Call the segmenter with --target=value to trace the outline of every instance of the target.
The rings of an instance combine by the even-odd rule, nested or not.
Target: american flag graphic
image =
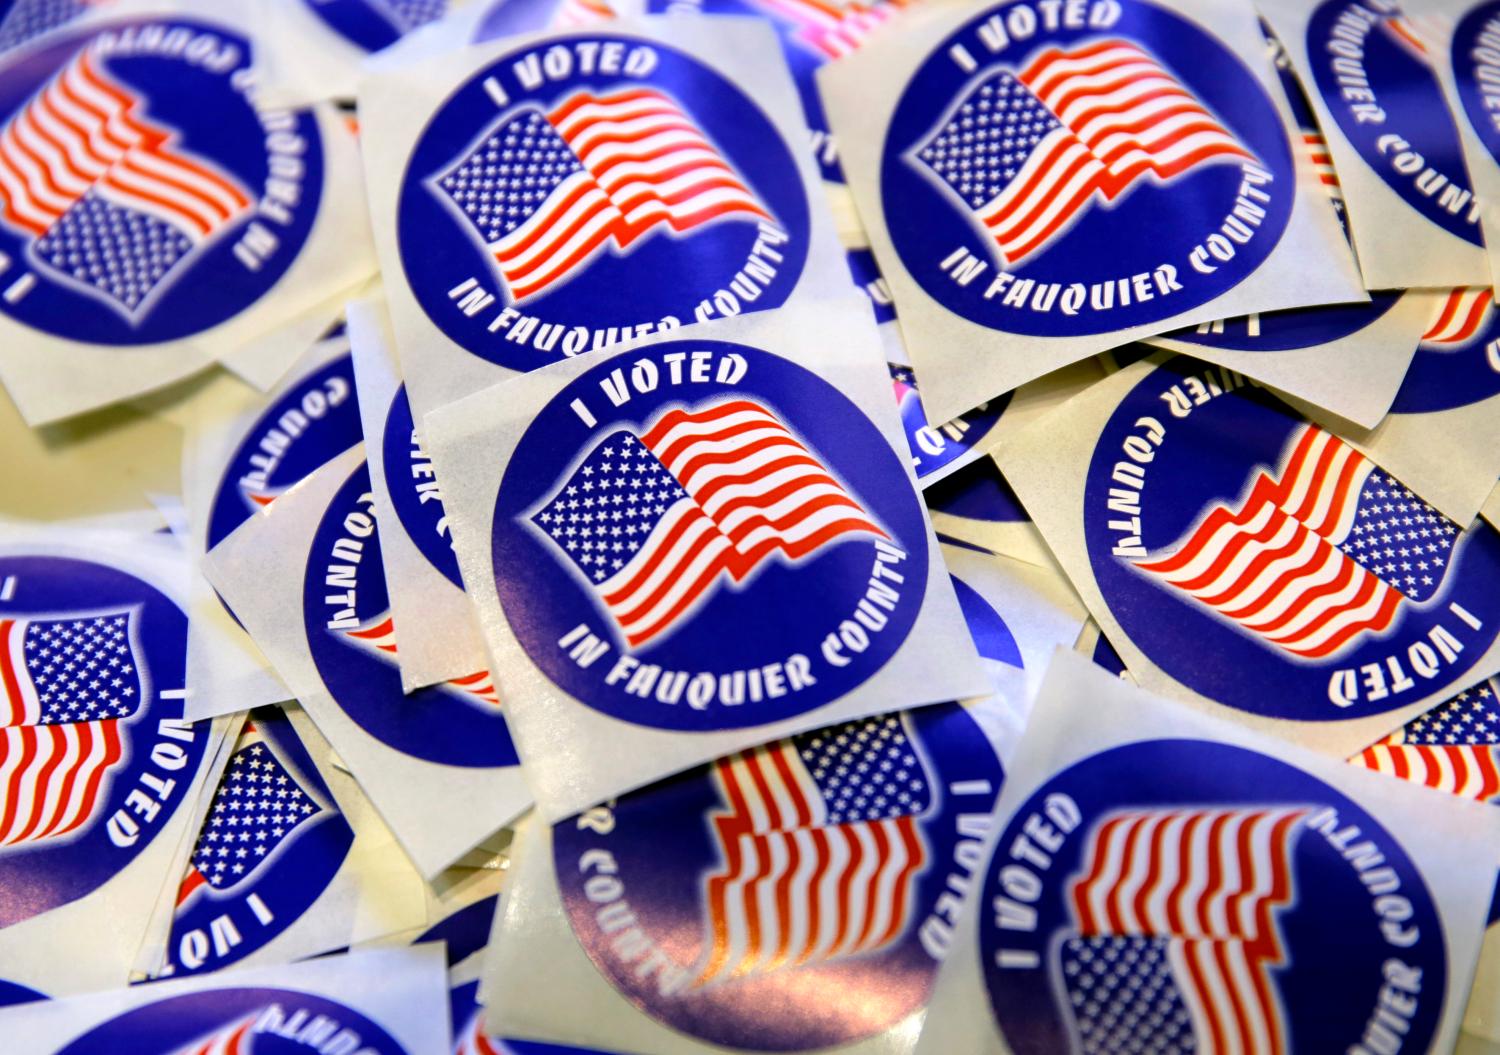
[[[401,34],[407,33],[442,17],[446,12],[448,0],[366,0],[370,7],[388,21]]]
[[[752,399],[736,398],[691,410],[676,408],[663,412],[639,435],[620,428],[600,440],[531,519],[587,582],[632,648],[654,641],[681,625],[723,579],[743,586],[757,570],[778,557],[794,563],[855,536],[889,537],[822,463],[769,409]]]
[[[1271,970],[1285,961],[1274,915],[1293,901],[1292,850],[1305,809],[1279,808],[1214,808],[1133,812],[1110,817],[1092,832],[1068,897],[1078,931],[1058,948],[1060,976],[1083,1054],[1092,1055],[1139,1051],[1171,1055],[1284,1055],[1290,1050]]]
[[[195,1041],[177,1051],[174,1055],[252,1055],[253,1049],[251,1035],[251,1031],[260,1014],[258,1011],[232,1024],[222,1027],[209,1036]]]
[[[342,631],[349,640],[388,659],[394,659],[398,653],[393,616],[387,611],[355,629]],[[489,671],[484,669],[479,671],[442,682],[440,688],[453,690],[468,700],[494,707],[500,706],[500,700]]]
[[[68,835],[88,824],[103,801],[110,772],[124,757],[122,720],[130,718],[141,705],[143,678],[132,644],[131,612],[123,611],[100,614],[0,618],[0,765],[0,847],[31,844]]]
[[[464,1027],[456,1033],[452,1055],[507,1055],[506,1050],[500,1046],[498,1040],[492,1039],[485,1033],[483,1007],[477,1007]]]
[[[612,7],[603,0],[562,0],[552,17],[552,26],[559,28],[567,28],[591,25],[601,22],[614,19],[616,14]]]
[[[659,90],[630,87],[601,94],[577,91],[549,111],[527,105],[506,115],[434,182],[434,191],[450,202],[493,258],[516,303],[569,280],[608,244],[623,251],[658,228],[682,234],[728,218],[771,219],[770,214],[683,109]]]
[[[1016,73],[1003,69],[987,75],[967,92],[918,148],[915,157],[962,202],[984,235],[994,240],[1010,265],[1018,264],[1064,234],[1095,200],[1113,203],[1142,181],[1168,182],[1204,164],[1252,159],[1252,155],[1170,72],[1137,45],[1118,39],[1102,39],[1070,49],[1047,48]]]
[[[732,756],[716,764],[715,773],[726,809],[712,818],[721,863],[707,879],[705,951],[696,984],[704,986],[797,966],[825,962],[886,948],[902,936],[913,913],[914,881],[930,858],[918,822],[934,803],[932,783],[899,716],[885,716],[827,728]]]
[[[99,299],[133,322],[144,313],[150,300],[181,273],[179,265],[250,210],[250,197],[233,179],[208,162],[191,156],[178,147],[175,133],[144,116],[145,101],[106,75],[99,58],[86,50],[73,59],[0,129],[0,223],[25,236],[36,264]]]
[[[72,21],[91,7],[101,4],[106,0],[16,0],[0,22],[0,51],[9,50],[35,37]]]
[[[1305,426],[1292,437],[1289,456],[1278,477],[1259,471],[1247,495],[1235,505],[1215,504],[1172,552],[1136,562],[1136,566],[1163,584],[1181,592],[1260,641],[1293,656],[1325,660],[1367,635],[1390,628],[1405,601],[1421,603],[1435,595],[1443,580],[1460,528],[1338,438],[1313,426]]]
[[[1480,802],[1494,802],[1500,794],[1500,705],[1493,682],[1487,682],[1464,691],[1353,757],[1350,761],[1371,769]]]
[[[832,0],[755,0],[756,5],[771,15],[798,28],[793,38],[799,43],[830,61],[856,51],[874,30],[887,23],[906,4],[879,0],[869,5],[855,0],[843,3]]]
[[[1387,34],[1413,57],[1426,64],[1428,51],[1424,38],[1412,20],[1402,13],[1386,17],[1382,24]]]
[[[1488,287],[1461,287],[1450,290],[1436,310],[1433,318],[1422,337],[1423,345],[1454,347],[1466,344],[1485,328],[1490,319],[1495,306],[1493,290]]]
[[[179,889],[177,904],[181,905],[203,886],[224,891],[252,878],[274,852],[319,815],[323,809],[252,723],[245,727],[219,785],[193,851],[189,870]]]
[[[1331,153],[1324,137],[1319,131],[1303,129],[1302,136],[1304,147],[1311,158],[1319,180],[1331,198],[1338,202],[1343,200],[1342,188],[1333,164]]]

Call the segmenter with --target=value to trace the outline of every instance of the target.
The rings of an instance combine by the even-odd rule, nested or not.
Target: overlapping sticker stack
[[[0,1046],[7,1055],[675,1055],[836,1051],[869,1055],[1407,1055],[1500,1048],[1500,0],[404,0],[0,0],[0,669]]]

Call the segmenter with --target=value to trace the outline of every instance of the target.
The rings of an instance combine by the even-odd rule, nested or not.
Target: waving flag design
[[[221,1028],[208,1037],[197,1040],[177,1051],[174,1055],[253,1055],[252,1029],[259,1015],[259,1011],[245,1018]]]
[[[570,280],[609,244],[622,252],[647,234],[664,228],[680,235],[732,217],[771,220],[770,214],[683,109],[664,94],[651,88],[630,88],[601,93],[577,91],[549,111],[527,105],[505,116],[434,182],[434,190],[451,203],[492,258],[517,303]]]
[[[1296,657],[1324,660],[1368,635],[1390,628],[1406,601],[1424,602],[1440,589],[1459,528],[1342,441],[1313,426],[1304,426],[1293,438],[1290,457],[1279,476],[1258,472],[1247,496],[1235,505],[1216,504],[1171,553],[1136,562],[1136,566],[1165,585],[1183,593],[1266,644]]]
[[[603,0],[561,0],[552,20],[554,26],[564,28],[590,25],[615,18],[616,14],[611,6]]]
[[[323,811],[313,796],[297,782],[295,775],[254,726],[247,723],[217,790],[193,851],[189,871],[179,889],[177,904],[182,905],[192,894],[205,885],[217,890],[226,890],[253,878],[278,847],[292,839]]]
[[[388,659],[394,659],[398,654],[393,618],[388,610],[357,628],[343,632],[349,640]],[[454,690],[470,701],[498,707],[501,701],[488,668],[470,674],[451,679],[437,687]]]
[[[27,845],[67,835],[89,824],[105,798],[110,772],[124,757],[122,721],[131,717],[141,705],[142,674],[132,641],[131,612],[0,619],[0,800],[0,847]]]
[[[1465,690],[1349,760],[1371,769],[1480,802],[1495,802],[1500,793],[1500,701],[1491,682]]]
[[[250,197],[231,177],[178,147],[176,133],[145,116],[145,101],[107,75],[99,58],[85,50],[68,64],[0,129],[0,222],[28,238],[36,263],[95,296],[134,322],[141,315],[148,300],[167,285],[184,261],[250,210]]]
[[[447,0],[368,0],[372,8],[389,22],[399,33],[404,34],[416,29],[443,16],[448,5]]]
[[[588,583],[631,647],[640,647],[673,631],[724,580],[740,586],[777,556],[795,563],[854,536],[888,537],[829,470],[769,409],[752,399],[738,398],[691,411],[679,408],[663,412],[638,436],[622,428],[601,440],[531,519]]]
[[[1493,291],[1488,287],[1461,287],[1450,290],[1437,309],[1431,322],[1422,337],[1422,343],[1427,345],[1455,347],[1467,344],[1489,323],[1495,306]]]
[[[0,21],[0,51],[9,50],[33,38],[69,22],[104,0],[16,0]]]
[[[1095,202],[1114,203],[1142,181],[1166,183],[1205,164],[1253,160],[1251,153],[1164,67],[1134,43],[1105,38],[1069,49],[1046,48],[1017,73],[999,69],[975,84],[918,148],[914,157],[959,199],[983,233],[995,242],[1008,263],[1016,265],[1053,243]]]
[[[1292,851],[1304,810],[1291,808],[1209,808],[1134,812],[1111,817],[1092,831],[1068,898],[1078,932],[1058,949],[1060,974],[1084,1050],[1091,1055],[1131,1051],[1209,1055],[1286,1055],[1290,1050],[1271,969],[1285,962],[1275,914],[1293,902]]]
[[[485,1033],[483,1008],[477,1008],[465,1027],[455,1035],[455,1043],[452,1055],[507,1055],[506,1050],[502,1047],[497,1039],[493,1039]]]
[[[732,756],[716,764],[716,775],[727,809],[712,819],[721,865],[708,879],[706,952],[696,984],[708,985],[786,968],[878,951],[900,938],[912,916],[914,881],[930,857],[918,823],[934,802],[931,782],[899,716],[886,716],[833,727]]]
[[[757,5],[770,14],[798,28],[794,40],[828,60],[838,59],[859,49],[871,32],[888,22],[905,4],[878,0],[871,4],[830,0],[757,0]]]

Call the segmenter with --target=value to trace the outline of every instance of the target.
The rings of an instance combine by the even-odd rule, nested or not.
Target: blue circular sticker
[[[192,786],[209,728],[183,722],[186,616],[171,599],[133,575],[94,562],[47,556],[0,556],[0,733],[0,890],[0,927],[9,926],[84,897],[109,882],[146,849],[169,823]]]
[[[1375,174],[1414,211],[1443,230],[1475,246],[1483,246],[1479,225],[1479,204],[1474,198],[1458,133],[1423,43],[1399,9],[1383,0],[1325,0],[1309,18],[1306,42],[1314,83],[1341,132]]]
[[[806,713],[856,689],[888,663],[906,639],[925,598],[929,557],[925,518],[894,450],[860,409],[836,388],[790,360],[744,345],[700,341],[666,343],[599,364],[570,382],[539,411],[514,451],[501,482],[494,513],[492,559],[498,597],[515,638],[546,676],[585,705],[631,724],[690,731],[753,727]]]
[[[1397,414],[1439,412],[1471,405],[1500,395],[1500,315],[1489,287],[1456,288],[1447,295],[1417,350],[1390,411]]]
[[[434,325],[469,353],[520,371],[657,330],[781,306],[798,282],[809,246],[809,207],[797,165],[770,119],[734,84],[684,51],[615,32],[561,40],[509,53],[474,75],[439,107],[415,145],[400,191],[396,224],[403,271],[413,294]]]
[[[1155,322],[1202,305],[1240,284],[1268,258],[1286,227],[1297,191],[1291,154],[1281,117],[1257,76],[1228,47],[1200,26],[1147,0],[1069,6],[1044,17],[1027,4],[984,11],[940,43],[908,82],[889,125],[880,173],[885,224],[903,264],[929,297],[973,323],[1007,332],[1050,337],[1098,334]],[[1115,109],[1101,118],[1101,99]]]
[[[924,499],[932,512],[969,520],[993,523],[1029,523],[1030,518],[991,458],[982,458],[924,489]]]
[[[825,181],[844,184],[837,148],[818,90],[816,73],[823,65],[857,49],[870,32],[882,26],[899,10],[901,4],[878,0],[873,3],[831,3],[824,0],[646,0],[648,13],[692,13],[760,18],[775,28],[785,62],[798,92],[809,137],[808,144]]]
[[[6,187],[0,215],[0,311],[20,324],[65,339],[100,345],[133,346],[186,338],[233,319],[271,291],[300,253],[312,230],[322,196],[324,165],[320,132],[312,112],[257,111],[250,98],[255,86],[249,41],[216,25],[181,19],[137,19],[64,35],[14,56],[0,71],[0,186]]]
[[[899,412],[911,452],[914,471],[920,481],[961,460],[971,459],[981,452],[980,444],[996,425],[1014,393],[1008,393],[980,404],[960,417],[939,425],[929,425],[921,401],[915,376],[910,367],[889,364],[889,368]]]
[[[451,583],[461,589],[463,585],[440,490],[432,463],[416,430],[406,390],[403,384],[398,389],[387,412],[381,442],[387,489],[401,527],[424,558]]]
[[[426,761],[464,767],[500,767],[518,762],[491,678],[484,672],[403,694],[396,654],[397,646],[374,512],[374,497],[367,467],[363,462],[341,486],[325,512],[310,546],[304,578],[303,616],[309,651],[327,690],[342,710],[366,733],[395,750]]]
[[[275,706],[254,710],[221,779],[193,851],[189,871],[179,889],[163,974],[178,976],[220,969],[245,958],[297,923],[334,879],[352,847],[354,833],[287,717]]]
[[[885,1032],[924,1006],[952,936],[956,898],[980,866],[982,832],[1003,778],[1000,765],[979,727],[962,706],[947,704],[812,731],[699,768],[554,826],[554,863],[563,901],[577,938],[600,971],[636,1006],[669,1026],[712,1043],[764,1051],[798,1051],[847,1044]],[[636,940],[620,942],[618,922],[628,911]]]
[[[366,51],[375,52],[390,46],[407,33],[441,17],[447,8],[447,0],[299,0],[331,29],[351,43]]]
[[[1500,0],[1488,0],[1473,6],[1459,22],[1453,34],[1450,59],[1460,101],[1471,127],[1493,159],[1500,163],[1500,88]]]
[[[1194,740],[1152,740],[1102,751],[1049,778],[1013,815],[990,862],[979,903],[979,959],[995,1020],[1015,1055],[1156,1051],[1336,1052],[1362,1050],[1367,1029],[1399,1029],[1403,1049],[1427,1051],[1443,1009],[1447,974],[1444,933],[1423,877],[1396,839],[1350,798],[1300,769],[1241,747]]]
[[[207,548],[212,549],[254,513],[336,455],[362,440],[362,433],[351,357],[347,353],[308,375],[258,417],[225,466],[210,509]]]
[[[1308,721],[1344,720],[1381,713],[1471,684],[1469,672],[1500,632],[1500,535],[1482,524],[1467,533],[1340,439],[1300,419],[1270,394],[1232,373],[1179,356],[1150,371],[1123,397],[1101,432],[1085,483],[1083,525],[1090,565],[1106,606],[1136,647],[1178,683],[1222,704],[1264,716]]]
[[[1373,293],[1367,303],[1323,306],[1258,314],[1205,323],[1166,335],[1174,339],[1211,348],[1241,351],[1270,352],[1315,348],[1356,334],[1379,321],[1400,299],[1400,293]]]
[[[267,988],[222,988],[170,997],[127,1012],[94,1027],[62,1049],[57,1055],[118,1055],[122,1052],[252,1052],[256,1055],[324,1055],[335,1051],[366,1055],[416,1055],[359,1011],[328,998],[294,990]]]

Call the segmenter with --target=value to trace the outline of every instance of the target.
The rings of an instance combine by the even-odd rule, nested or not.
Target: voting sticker
[[[19,47],[32,39],[67,24],[90,10],[90,0],[8,0],[0,5],[0,53]],[[104,0],[93,0],[96,4]]]
[[[224,968],[253,954],[295,924],[329,887],[349,856],[355,834],[290,721],[277,707],[254,710],[230,756],[192,850],[189,867],[178,888],[164,973],[177,977]]]
[[[133,575],[100,563],[61,556],[0,556],[0,767],[0,885],[9,895],[0,899],[0,926],[9,926],[85,897],[108,882],[152,844],[193,791],[206,739],[183,722],[183,675],[187,622],[180,608],[159,590]]]
[[[778,307],[798,284],[809,246],[809,202],[799,168],[776,126],[741,87],[683,50],[634,37],[604,33],[502,56],[474,74],[440,105],[417,140],[401,180],[395,228],[405,280],[427,317],[458,346],[501,366],[524,371],[614,341],[691,320]],[[622,137],[636,145],[621,155]]]
[[[443,16],[449,5],[447,0],[293,0],[317,16],[326,27],[363,51],[376,52],[390,46],[406,34]]]
[[[1037,28],[1025,38],[1009,38],[1003,15],[980,14],[956,31],[914,72],[892,117],[880,166],[885,222],[897,255],[926,294],[956,314],[982,326],[1046,338],[1097,334],[1160,321],[1211,301],[1250,276],[1274,250],[1290,217],[1297,183],[1283,120],[1261,82],[1235,53],[1195,23],[1152,3],[1095,4],[1077,25]],[[1154,113],[1168,99],[1175,118],[1141,136],[1122,135]],[[1132,86],[1118,101],[1113,94],[1121,84]]]
[[[347,715],[369,735],[397,751],[422,760],[447,765],[484,768],[514,765],[516,758],[490,672],[483,669],[405,696],[401,689],[396,640],[372,507],[373,499],[368,471],[362,463],[337,490],[312,538],[303,587],[303,616],[307,648],[329,693]]]
[[[551,680],[587,706],[628,723],[688,731],[747,728],[799,715],[849,694],[884,666],[906,640],[925,597],[928,557],[925,517],[892,450],[863,412],[834,386],[787,359],[744,345],[701,341],[642,349],[628,365],[604,361],[569,383],[535,415],[501,481],[494,514],[493,577],[507,620],[528,656]]]
[[[415,425],[405,385],[398,387],[387,410],[381,436],[370,441],[380,443],[384,463],[387,469],[386,484],[400,527],[432,568],[460,590],[463,586],[457,559],[449,539],[447,518],[442,502],[440,487]]]

